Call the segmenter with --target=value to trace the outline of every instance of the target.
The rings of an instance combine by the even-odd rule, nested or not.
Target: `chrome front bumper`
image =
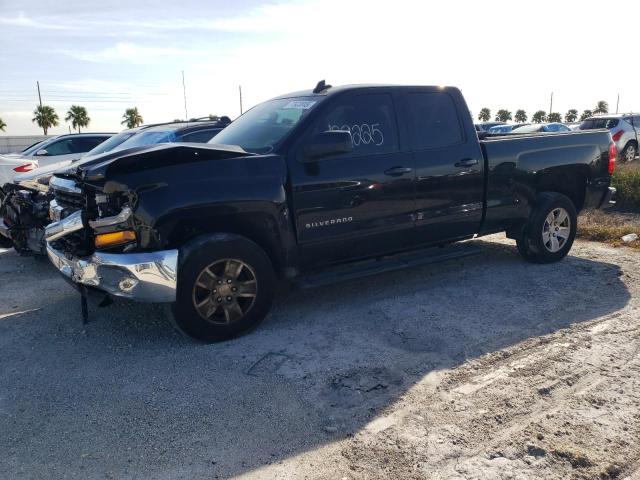
[[[136,301],[157,303],[174,302],[176,297],[178,250],[171,250],[143,253],[117,254],[111,254],[96,252],[91,257],[69,259],[61,252],[54,249],[47,243],[47,255],[56,268],[66,277],[74,283],[92,287],[118,297],[128,298]]]

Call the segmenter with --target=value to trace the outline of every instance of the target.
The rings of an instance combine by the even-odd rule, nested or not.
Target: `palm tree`
[[[546,113],[544,110],[540,110],[535,112],[532,116],[532,121],[535,123],[542,123],[546,121],[547,117]]]
[[[5,122],[0,118],[0,131],[5,131],[6,126],[7,126]]]
[[[505,109],[499,109],[497,113],[495,119],[496,121],[505,122],[512,120],[512,113],[509,111]]]
[[[572,123],[576,121],[578,117],[578,110],[574,109],[570,109],[565,115],[565,122],[568,123]]]
[[[584,110],[580,117],[580,121],[583,121],[587,119],[588,118],[593,116],[593,112],[592,111],[587,109],[588,110]]]
[[[520,109],[516,111],[515,116],[515,121],[519,123],[523,123],[527,122],[528,118],[528,117],[525,110],[521,109]]]
[[[608,112],[608,103],[602,100],[597,102],[596,108],[593,110],[593,114],[607,114]]]
[[[34,111],[34,117],[31,122],[37,123],[43,130],[45,135],[47,135],[48,129],[59,125],[59,118],[57,114],[53,108],[46,105],[42,105],[37,107]]]
[[[556,112],[549,113],[547,120],[549,122],[561,122],[562,120],[562,116],[561,114]]]
[[[73,128],[78,130],[79,134],[82,126],[83,128],[88,126],[91,120],[89,116],[85,107],[74,105],[72,105],[68,111],[65,120],[67,122],[71,121]]]
[[[486,108],[482,108],[478,116],[478,120],[481,121],[485,122],[490,120],[491,118],[491,111],[490,109],[485,107]]]
[[[137,108],[138,107],[133,107],[135,108],[130,108],[125,110],[121,124],[127,126],[127,128],[134,128],[144,123],[144,121]]]

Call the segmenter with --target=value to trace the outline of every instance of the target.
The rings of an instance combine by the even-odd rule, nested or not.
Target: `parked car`
[[[268,313],[277,285],[294,281],[309,287],[455,256],[456,252],[436,253],[415,250],[502,231],[515,240],[524,259],[541,263],[560,261],[569,252],[576,234],[577,211],[608,206],[615,190],[609,186],[617,153],[607,131],[579,132],[563,135],[494,137],[480,142],[461,92],[453,87],[351,86],[332,88],[321,81],[315,89],[281,96],[253,107],[205,145],[167,144],[114,153],[75,164],[51,179],[55,200],[51,214],[60,220],[46,227],[47,251],[51,261],[83,294],[94,292],[141,301],[170,303],[177,328],[205,342],[232,338],[254,328]]]
[[[4,183],[11,182],[13,178],[21,173],[33,171],[38,168],[38,164],[37,160],[32,160],[20,158],[13,158],[6,156],[0,156],[0,185],[3,185]]]
[[[48,188],[49,180],[55,171],[74,163],[68,160],[43,167],[15,177],[13,182],[3,186],[5,199],[0,206],[0,237],[11,240],[12,244],[17,251],[23,254],[31,253],[39,255],[45,255],[44,228],[49,222],[49,204],[53,198]],[[101,158],[106,153],[120,150],[130,152],[148,145],[166,142],[182,142],[205,143],[230,123],[229,117],[223,117],[219,120],[212,121],[207,119],[143,126],[126,130],[102,143],[86,154],[77,164],[87,159]],[[5,239],[4,244],[8,243]]]
[[[16,175],[13,179],[13,183],[29,186],[29,182],[37,182],[41,185],[47,185],[49,179],[55,171],[63,168],[78,160],[87,156],[95,155],[116,149],[118,146],[145,127],[144,126],[126,130],[107,139],[88,152],[82,154],[77,158],[63,160]]]
[[[506,122],[494,121],[487,121],[489,122],[484,122],[476,123],[475,126],[475,130],[479,132],[488,132],[490,128],[497,126],[506,125],[507,125]]]
[[[598,116],[588,118],[581,123],[579,129],[582,130],[590,130],[604,128],[609,129],[620,155],[621,160],[628,162],[632,161],[638,156],[638,147],[640,140],[640,114],[616,114],[614,115]]]
[[[527,123],[519,123],[517,124],[512,124],[500,125],[489,128],[488,133],[491,134],[500,134],[509,133],[524,126],[531,125]]]
[[[519,128],[512,133],[521,134],[527,133],[548,132],[556,133],[563,132],[569,132],[572,130],[565,125],[561,123],[542,123],[538,124],[532,124]]]
[[[68,134],[57,136],[35,144],[18,154],[12,154],[0,155],[0,159],[7,158],[25,160],[37,160],[40,167],[67,160],[70,161],[80,158],[83,154],[91,150],[103,142],[111,137],[114,133],[82,133],[78,134]]]

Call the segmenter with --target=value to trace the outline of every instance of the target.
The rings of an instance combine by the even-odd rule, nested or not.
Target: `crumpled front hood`
[[[252,156],[256,154],[248,153],[238,146],[193,143],[165,143],[108,152],[104,154],[84,158],[68,167],[55,172],[55,176],[79,178],[85,180],[103,180],[111,171],[123,173],[128,170],[151,169],[179,163],[188,163],[230,158]]]

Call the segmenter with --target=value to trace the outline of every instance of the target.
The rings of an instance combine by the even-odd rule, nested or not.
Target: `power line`
[[[182,71],[183,94],[184,98],[185,119],[186,120],[190,119],[189,118],[187,111],[187,107],[186,90],[185,82],[184,71]]]

